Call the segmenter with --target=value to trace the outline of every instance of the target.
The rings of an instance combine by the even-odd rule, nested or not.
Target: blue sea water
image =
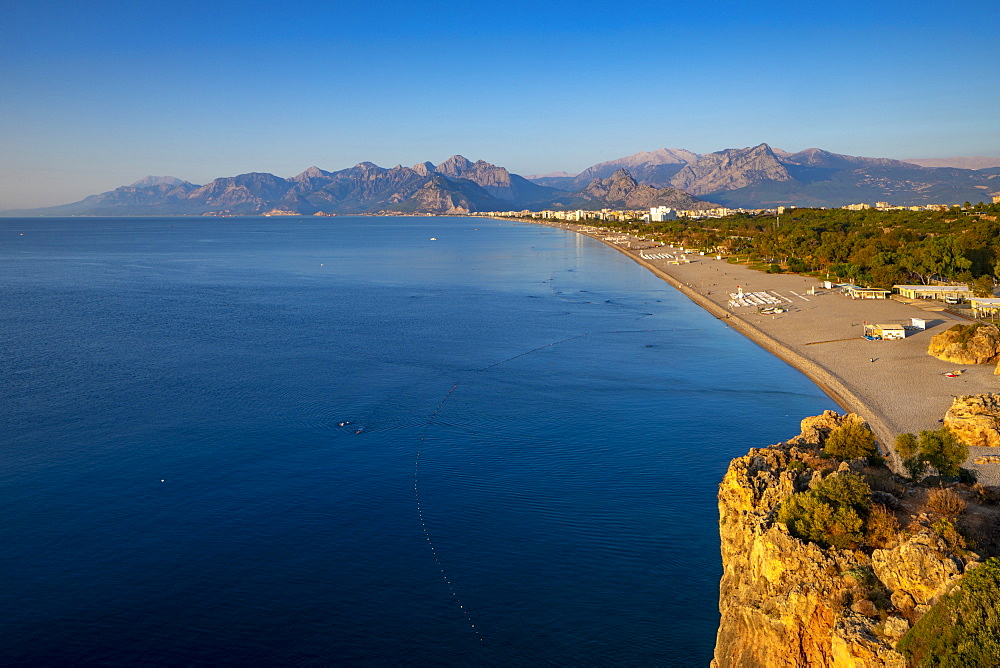
[[[731,457],[796,434],[799,419],[835,405],[801,374],[758,348],[620,254],[595,241],[560,230],[478,218],[358,218],[319,219],[0,219],[0,504],[0,663],[7,665],[706,665],[711,658],[718,615],[717,486]]]

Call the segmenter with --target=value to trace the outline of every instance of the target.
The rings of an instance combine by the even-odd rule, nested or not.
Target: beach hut
[[[873,339],[890,340],[900,340],[905,338],[905,329],[903,325],[897,324],[865,324],[865,336]]]

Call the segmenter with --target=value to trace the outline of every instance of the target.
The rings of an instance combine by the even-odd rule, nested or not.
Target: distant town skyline
[[[793,152],[812,146],[843,154],[902,159],[1000,155],[1000,52],[981,3],[845,2],[819,8],[792,2],[747,3],[555,2],[310,3],[304,2],[139,3],[101,0],[88,4],[11,0],[0,7],[4,47],[0,53],[0,209],[62,204],[153,175],[170,175],[196,183],[256,170],[289,177],[312,165],[333,171],[367,160],[386,166],[442,161],[455,153],[501,165],[517,173],[578,172],[595,163],[665,147],[704,153],[762,143]]]

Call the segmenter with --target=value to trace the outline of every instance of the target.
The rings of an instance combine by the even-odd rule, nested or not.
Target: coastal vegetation
[[[797,489],[785,499],[778,509],[776,517],[796,537],[823,547],[868,551],[892,545],[900,539],[899,522],[893,511],[901,507],[903,497],[920,498],[916,507],[909,501],[910,509],[929,513],[948,525],[938,527],[957,548],[965,549],[969,545],[992,543],[993,535],[973,539],[973,534],[991,533],[991,528],[970,524],[955,524],[969,505],[964,496],[980,501],[992,496],[996,490],[981,485],[974,489],[975,475],[962,467],[970,450],[949,427],[923,431],[918,435],[906,433],[897,437],[895,448],[909,476],[908,481],[894,473],[886,466],[873,433],[865,422],[856,416],[848,414],[817,436],[816,450],[797,448],[787,465],[799,481]],[[963,494],[941,484],[961,485]],[[930,489],[921,483],[939,485]]]
[[[1000,559],[992,558],[969,570],[957,588],[934,605],[898,643],[897,648],[911,666],[972,667],[988,667],[1000,665]]]
[[[643,234],[677,245],[723,253],[770,271],[784,270],[885,288],[902,283],[929,283],[939,280],[966,281],[979,295],[992,292],[994,281],[1000,277],[1000,204],[967,204],[942,211],[903,211],[794,208],[780,214],[737,214],[722,218],[684,219],[642,225]]]
[[[856,546],[863,542],[866,534],[866,521],[871,514],[871,489],[861,476],[849,473],[831,475],[807,491],[793,495],[780,508],[778,518],[787,525],[791,533],[797,537],[813,542],[823,547],[847,548]]]
[[[715,655],[717,666],[764,665],[870,666],[935,665],[998,665],[990,650],[979,657],[967,641],[979,633],[996,634],[997,604],[983,607],[977,597],[1000,594],[1000,576],[983,583],[972,577],[983,561],[1000,554],[1000,522],[996,510],[997,488],[941,480],[914,482],[892,472],[885,464],[866,456],[864,422],[857,416],[829,412],[802,420],[800,436],[767,448],[756,448],[732,462],[720,487],[720,527],[724,572],[720,587],[720,625]],[[940,642],[936,630],[956,620],[968,630]],[[936,663],[927,657],[960,656],[964,662]],[[934,609],[938,626],[918,622]],[[919,453],[920,436],[911,437]]]
[[[958,476],[962,471],[961,466],[969,456],[969,448],[946,426],[936,430],[923,430],[917,436],[911,433],[900,434],[896,440],[895,449],[911,479],[916,482],[920,481],[928,470],[932,469],[942,476],[951,477]]]
[[[824,453],[828,456],[843,460],[848,460],[858,458],[867,458],[875,461],[878,457],[878,446],[873,433],[867,425],[859,420],[848,421],[842,426],[832,431],[827,438],[824,448]]]

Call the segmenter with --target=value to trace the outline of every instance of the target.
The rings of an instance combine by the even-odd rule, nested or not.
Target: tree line
[[[742,214],[713,219],[684,219],[641,225],[642,233],[680,246],[745,257],[747,261],[771,266],[772,270],[825,275],[833,279],[886,288],[896,284],[931,284],[938,281],[968,282],[979,293],[991,293],[995,282],[1000,276],[1000,204],[968,204],[943,211],[896,211],[795,208],[778,216]],[[637,227],[626,223],[619,223],[621,227]]]

